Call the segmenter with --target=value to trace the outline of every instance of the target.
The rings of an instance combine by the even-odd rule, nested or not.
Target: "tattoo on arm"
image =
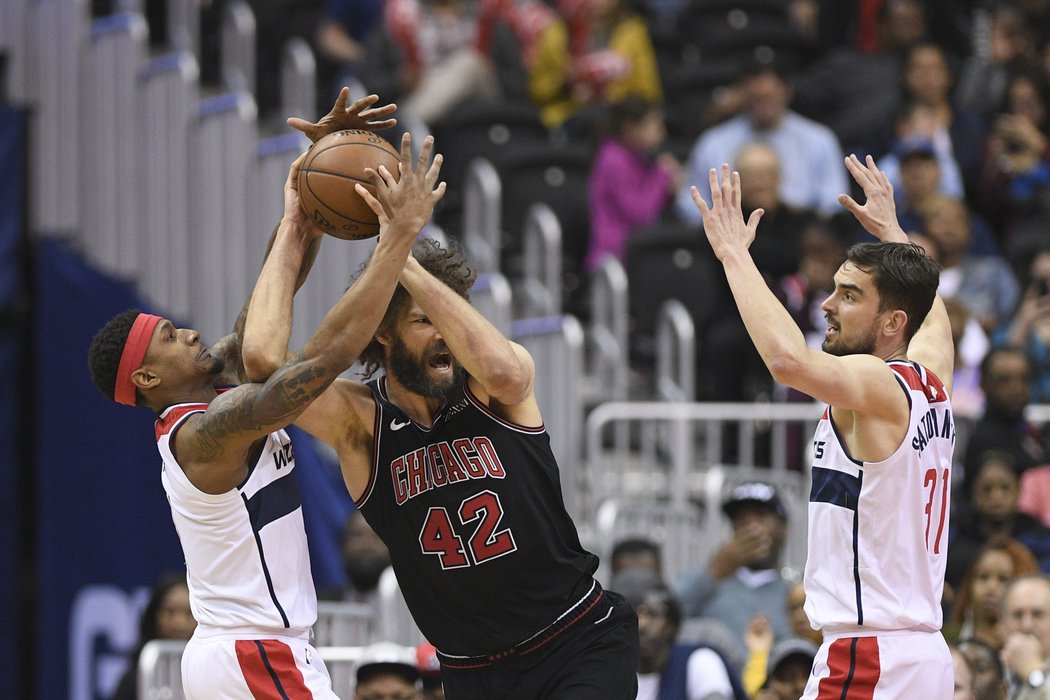
[[[293,361],[279,370],[264,384],[246,384],[218,399],[195,429],[193,450],[198,460],[210,461],[219,457],[231,436],[251,433],[251,439],[256,439],[265,433],[285,427],[330,385],[334,375],[332,369],[311,363]]]

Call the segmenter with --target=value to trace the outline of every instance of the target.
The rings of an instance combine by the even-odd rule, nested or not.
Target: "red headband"
[[[129,333],[119,362],[114,389],[114,399],[119,403],[131,406],[136,406],[136,389],[131,379],[131,374],[141,366],[155,328],[162,318],[153,314],[141,313],[136,318]]]

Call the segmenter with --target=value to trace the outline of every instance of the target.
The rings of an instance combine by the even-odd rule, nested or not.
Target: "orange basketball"
[[[344,130],[327,135],[314,144],[300,168],[298,176],[298,189],[303,211],[327,233],[341,239],[354,240],[376,236],[379,232],[377,217],[368,205],[355,190],[355,183],[361,183],[374,195],[374,189],[364,174],[365,167],[377,170],[381,164],[397,177],[401,154],[388,141],[373,132],[360,130]]]

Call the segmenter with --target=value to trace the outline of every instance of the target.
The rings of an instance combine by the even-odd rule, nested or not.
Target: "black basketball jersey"
[[[545,629],[590,590],[598,558],[583,548],[574,524],[565,509],[557,465],[545,429],[521,427],[497,417],[466,388],[461,396],[451,399],[439,412],[430,430],[416,424],[387,398],[385,377],[368,382],[377,403],[373,466],[370,481],[357,504],[369,524],[388,545],[394,570],[406,601],[422,634],[442,652],[460,655],[481,655],[504,650]]]

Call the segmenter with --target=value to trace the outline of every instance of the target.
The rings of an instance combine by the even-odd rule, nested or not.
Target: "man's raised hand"
[[[331,111],[315,123],[296,117],[287,118],[287,124],[293,128],[302,132],[314,143],[330,133],[351,129],[374,131],[390,128],[396,124],[396,119],[386,117],[396,111],[397,107],[393,103],[374,108],[371,106],[380,101],[378,95],[372,94],[358,100],[348,107],[346,103],[349,97],[349,88],[343,86]]]
[[[691,186],[691,195],[694,203],[701,213],[704,224],[704,230],[716,256],[720,260],[732,251],[739,248],[746,250],[754,239],[758,224],[764,214],[764,209],[755,209],[745,223],[741,206],[741,186],[739,172],[730,172],[728,164],[723,164],[720,183],[716,169],[712,168],[709,173],[712,202],[710,208],[695,186]]]
[[[862,206],[847,194],[840,194],[838,200],[858,221],[870,233],[885,242],[908,242],[907,235],[900,226],[896,216],[893,187],[888,178],[876,165],[873,158],[868,155],[863,163],[853,154],[845,158],[845,166],[854,179],[863,189],[866,201]]]

